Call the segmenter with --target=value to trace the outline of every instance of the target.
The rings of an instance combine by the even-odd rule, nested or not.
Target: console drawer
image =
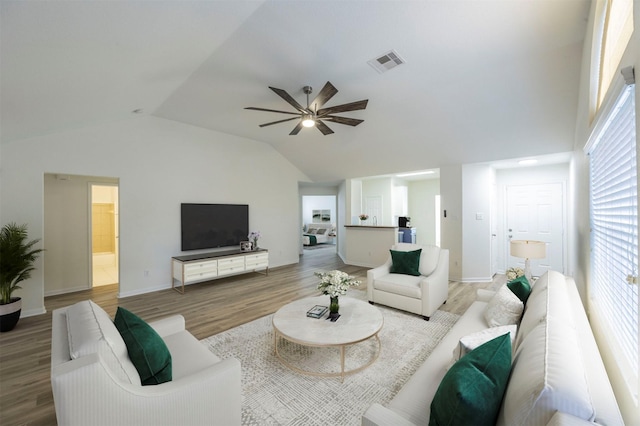
[[[236,257],[232,257],[218,260],[218,275],[222,275],[240,272],[243,272],[245,269],[245,261],[244,256],[240,256]]]

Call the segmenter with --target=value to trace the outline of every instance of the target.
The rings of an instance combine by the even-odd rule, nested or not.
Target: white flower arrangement
[[[522,268],[516,267],[512,267],[508,269],[507,268],[506,275],[508,280],[511,281],[515,279],[524,275],[524,271]]]
[[[326,273],[318,272],[313,273],[320,278],[320,282],[316,288],[324,293],[323,294],[333,297],[346,294],[349,287],[359,285],[360,282],[346,273],[338,270],[334,270]]]

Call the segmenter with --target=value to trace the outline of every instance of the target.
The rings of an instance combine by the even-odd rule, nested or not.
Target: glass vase
[[[340,315],[339,314],[339,301],[338,296],[330,296],[329,317],[330,320],[333,321],[337,320]]]

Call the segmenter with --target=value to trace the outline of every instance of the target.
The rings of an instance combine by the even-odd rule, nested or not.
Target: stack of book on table
[[[310,309],[307,313],[307,317],[316,318],[320,318],[327,312],[328,308],[327,306],[317,305],[316,305]]]

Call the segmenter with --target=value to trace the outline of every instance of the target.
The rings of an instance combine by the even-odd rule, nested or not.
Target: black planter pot
[[[4,332],[11,331],[17,324],[20,318],[21,310],[21,298],[17,297],[15,298],[11,298],[11,302],[7,304],[0,304],[0,332]]]

